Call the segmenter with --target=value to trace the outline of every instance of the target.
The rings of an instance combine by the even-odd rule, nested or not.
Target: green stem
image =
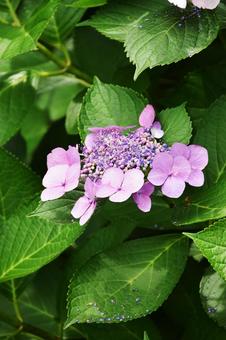
[[[5,0],[11,16],[14,21],[14,25],[16,26],[20,26],[21,24],[19,19],[14,9],[12,4],[11,4],[10,0]]]
[[[52,53],[46,46],[39,42],[38,41],[37,46],[41,52],[45,55],[57,65],[61,68],[62,68],[61,72],[63,72],[67,71],[75,75],[79,83],[80,82],[83,86],[88,87],[92,86],[90,85],[92,84],[81,78],[89,78],[85,74],[73,66],[72,65],[68,65],[68,59],[66,62],[56,56],[56,54]]]
[[[23,319],[21,315],[18,303],[16,294],[16,290],[14,280],[11,280],[12,297],[13,304],[16,316],[18,321],[21,323],[23,322]]]

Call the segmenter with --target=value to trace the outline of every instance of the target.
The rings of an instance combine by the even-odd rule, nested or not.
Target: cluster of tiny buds
[[[92,180],[100,179],[103,175],[106,169],[113,167],[122,169],[125,172],[131,169],[136,168],[146,172],[146,170],[150,169],[154,158],[157,153],[169,150],[169,146],[160,140],[156,140],[151,133],[150,129],[139,128],[126,134],[124,134],[120,131],[114,129],[110,130],[102,130],[97,132],[94,145],[91,150],[85,146],[82,149],[82,164],[81,177],[84,178],[88,177]]]

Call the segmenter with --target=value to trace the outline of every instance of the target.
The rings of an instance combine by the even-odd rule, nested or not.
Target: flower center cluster
[[[143,170],[144,172],[151,167],[154,158],[157,153],[169,150],[168,145],[156,140],[151,133],[149,129],[141,128],[123,135],[122,132],[115,129],[102,130],[98,132],[95,137],[95,144],[90,151],[85,145],[82,150],[83,157],[83,164],[81,172],[81,177],[88,177],[94,180],[101,178],[106,170],[111,167],[119,168],[125,172],[130,169],[137,168]]]

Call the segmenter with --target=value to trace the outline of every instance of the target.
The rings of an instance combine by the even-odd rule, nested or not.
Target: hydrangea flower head
[[[80,174],[80,156],[77,148],[69,146],[68,150],[64,150],[63,148],[57,148],[52,151],[47,157],[47,164],[48,170],[45,176],[44,176],[42,184],[47,189],[44,189],[41,195],[41,200],[44,201],[56,199],[62,197],[65,193],[74,189],[78,186]]]
[[[44,201],[59,198],[67,192],[76,188],[80,180],[84,185],[84,195],[77,200],[71,212],[74,218],[78,218],[80,225],[84,225],[91,217],[100,199],[107,198],[113,202],[123,202],[132,197],[139,210],[146,212],[150,212],[152,204],[152,195],[156,186],[161,186],[162,194],[171,198],[179,198],[183,193],[187,183],[193,186],[201,186],[204,182],[203,170],[208,162],[208,154],[206,149],[198,145],[187,145],[180,143],[175,143],[171,148],[161,139],[164,134],[160,122],[155,121],[155,111],[152,105],[147,105],[140,114],[139,121],[139,126],[110,126],[89,128],[90,132],[86,138],[84,145],[81,149],[81,162],[78,147],[69,146],[68,151],[58,147],[47,156],[47,172],[43,179],[44,189],[40,197]]]

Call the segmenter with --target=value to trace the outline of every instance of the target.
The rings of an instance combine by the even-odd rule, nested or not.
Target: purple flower
[[[125,201],[134,193],[140,190],[144,183],[144,175],[142,171],[137,169],[131,169],[124,173],[121,169],[112,167],[106,170],[103,176],[100,184],[97,189],[96,196],[102,198],[109,197],[109,200],[113,202],[121,202]]]
[[[162,186],[161,190],[164,195],[172,198],[176,198],[180,197],[183,193],[185,188],[185,183],[188,179],[190,175],[191,171],[191,167],[189,161],[183,156],[175,156],[168,152],[164,152],[156,155],[153,161],[152,168],[148,175],[148,179],[153,185]]]
[[[154,192],[154,187],[150,182],[146,182],[138,192],[133,194],[133,199],[137,205],[137,206],[141,211],[145,212],[149,212],[151,209],[152,203],[150,195]]]
[[[47,189],[44,189],[41,195],[41,200],[46,201],[56,199],[64,195],[64,193],[72,190],[76,188],[78,184],[79,180],[80,172],[80,158],[79,153],[77,148],[69,146],[68,151],[61,148],[57,148],[52,151],[47,157],[47,164],[48,170],[46,174],[43,179],[43,186]]]
[[[146,129],[150,129],[151,133],[152,134],[154,138],[161,138],[164,134],[163,130],[161,129],[161,125],[159,121],[154,122],[155,118],[155,111],[152,105],[148,104],[141,113],[139,118],[139,122],[141,127]]]
[[[179,143],[175,143],[172,147],[170,153],[174,156],[182,156],[186,158],[189,162],[191,167],[191,171],[189,176],[186,182],[192,186],[199,187],[203,185],[204,183],[204,175],[202,170],[205,168],[208,163],[208,154],[207,150],[203,147],[198,145],[192,145],[186,146],[185,144]]]
[[[80,225],[84,225],[90,218],[93,214],[95,210],[96,206],[96,199],[95,197],[97,188],[97,184],[93,182],[88,178],[87,177],[85,184],[84,189],[85,187],[85,192],[84,196],[80,197],[75,204],[71,212],[74,218],[80,218],[80,222],[79,220]]]
[[[89,128],[89,130],[91,133],[86,136],[84,143],[88,150],[92,150],[93,146],[94,146],[99,134],[103,133],[104,134],[114,132],[121,132],[130,128],[132,128],[135,126],[128,126],[122,127],[124,126],[111,125],[113,126],[101,127],[97,127]]]

